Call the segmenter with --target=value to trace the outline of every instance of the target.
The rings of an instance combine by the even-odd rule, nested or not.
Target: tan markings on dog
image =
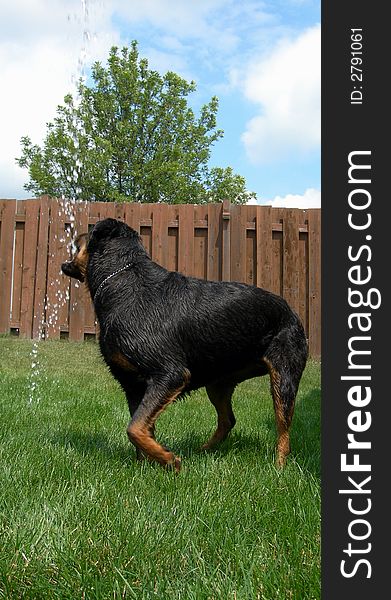
[[[75,266],[80,272],[86,280],[86,275],[88,259],[87,242],[87,234],[81,234],[76,240],[76,242],[79,246],[79,250],[73,259],[73,262]]]
[[[174,402],[187,385],[190,379],[190,372],[186,369],[184,376],[184,382],[182,386],[176,390],[170,393],[156,411],[145,419],[145,421],[130,423],[127,430],[129,440],[145,453],[149,459],[155,460],[164,466],[172,466],[176,472],[179,472],[181,464],[180,458],[176,456],[171,452],[166,449],[155,440],[152,433],[154,429],[155,423],[158,417],[168,405]]]
[[[271,386],[276,422],[278,436],[277,449],[277,467],[283,467],[286,461],[286,457],[290,452],[290,448],[289,427],[293,409],[293,405],[290,416],[288,424],[287,423],[282,403],[280,386],[281,382],[281,377],[279,373],[267,358],[263,358],[263,360],[267,366],[270,376]]]
[[[120,352],[115,352],[111,357],[110,362],[113,363],[123,369],[127,371],[133,372],[137,372],[138,370],[137,366],[136,366],[132,363]]]
[[[191,375],[189,370],[185,369],[183,376],[183,384],[178,389],[174,391],[167,397],[162,405],[149,417],[147,421],[148,425],[148,430],[155,426],[154,425],[157,419],[161,413],[165,410],[167,406],[175,401],[181,393],[186,387],[190,381]]]

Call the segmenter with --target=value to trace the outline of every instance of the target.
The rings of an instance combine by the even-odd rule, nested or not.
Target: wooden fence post
[[[85,304],[89,299],[85,285],[72,279],[71,282],[70,305],[69,318],[69,339],[76,341],[84,341],[85,311]],[[80,202],[75,205],[75,228],[77,234],[86,233],[88,230],[89,206],[87,202]]]
[[[317,357],[321,355],[321,283],[321,275],[320,271],[321,259],[320,250],[321,252],[321,232],[320,211],[316,209],[308,209],[308,227],[309,249],[309,288],[308,292],[309,302],[309,336],[310,352],[312,356]]]
[[[231,226],[230,201],[226,199],[223,202],[221,211],[222,219],[222,281],[231,281]]]
[[[28,338],[33,337],[33,324],[34,302],[36,279],[36,265],[38,245],[39,216],[40,208],[40,204],[39,200],[26,201],[24,241],[23,254],[23,270],[20,324],[19,333],[21,337]]]
[[[0,333],[9,333],[10,329],[10,318],[11,304],[12,282],[13,256],[14,244],[15,221],[16,205],[16,200],[4,200],[0,202],[1,221],[0,242]]]
[[[178,270],[185,275],[192,275],[194,268],[194,205],[179,205],[178,208]]]

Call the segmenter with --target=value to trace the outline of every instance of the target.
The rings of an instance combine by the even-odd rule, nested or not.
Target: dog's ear
[[[125,239],[135,245],[142,244],[139,234],[125,223],[125,222],[111,218],[108,218],[98,222],[89,233],[88,250],[90,251],[94,249],[100,241],[106,240],[106,241],[120,238]]]
[[[115,219],[111,218],[108,218],[101,221],[97,222],[93,229],[91,230],[90,235],[90,241],[97,241],[102,239],[106,239],[120,236],[125,224]]]

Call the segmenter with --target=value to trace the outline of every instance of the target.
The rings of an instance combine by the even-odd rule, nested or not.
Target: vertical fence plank
[[[22,289],[23,267],[24,236],[25,226],[24,217],[26,216],[23,214],[24,208],[23,204],[21,207],[17,202],[17,211],[15,217],[15,232],[14,237],[13,260],[12,296],[11,306],[10,325],[12,329],[20,330],[21,301]]]
[[[126,204],[122,202],[123,203],[119,202],[115,203],[115,218],[118,220],[125,221],[126,219]]]
[[[140,203],[134,202],[126,203],[125,210],[125,222],[138,233],[140,233]]]
[[[272,210],[271,206],[258,206],[256,212],[256,242],[257,260],[256,285],[267,290],[272,290]]]
[[[86,289],[84,305],[84,333],[88,335],[98,337],[99,333],[97,321],[94,306],[89,293]],[[106,203],[95,202],[85,204],[88,215],[87,220],[87,227],[86,232],[89,232],[100,218],[100,206]]]
[[[140,235],[144,246],[149,256],[152,256],[152,210],[153,204],[142,204],[140,207]]]
[[[282,239],[282,230],[280,231],[273,227],[272,232],[272,259],[271,280],[272,284],[271,287],[271,291],[276,294],[283,295],[283,272],[282,265],[283,263],[282,258],[283,254]],[[274,216],[272,216],[273,222],[276,220]]]
[[[229,200],[224,200],[221,207],[222,231],[222,281],[231,281],[231,208]]]
[[[166,205],[168,225],[167,248],[167,261],[165,265],[166,268],[173,271],[178,271],[178,225],[179,221],[178,212],[178,204],[172,205]]]
[[[309,336],[310,352],[312,356],[319,357],[321,354],[321,280],[320,274],[321,256],[321,215],[319,209],[309,209],[308,214],[309,262],[308,272],[309,276]]]
[[[154,204],[152,208],[152,260],[156,261],[160,266],[165,266],[167,262],[167,247],[168,227],[166,206],[163,204]]]
[[[235,205],[231,207],[231,281],[246,282],[246,273],[247,267],[246,262],[247,258],[246,254],[247,244],[247,212],[241,205]]]
[[[193,269],[188,273],[200,279],[207,279],[207,247],[208,249],[207,228],[205,226],[207,223],[207,206],[203,204],[194,206],[194,248]]]
[[[38,240],[39,210],[40,204],[38,200],[26,201],[24,240],[23,269],[21,306],[20,327],[20,331],[19,335],[24,338],[32,338],[32,332],[36,273],[36,267]]]
[[[60,209],[59,201],[55,199],[50,199],[50,206],[49,235],[47,278],[46,303],[46,320],[47,324],[46,333],[46,337],[52,339],[60,339],[60,321],[59,317],[62,291],[63,279],[61,273],[61,265],[64,255],[64,244],[63,237],[65,234],[65,218],[64,211]]]
[[[207,279],[216,281],[221,280],[221,273],[222,269],[221,258],[222,232],[221,205],[217,204],[208,204],[208,215],[207,219],[208,223],[208,240],[207,251],[208,255],[207,260]]]
[[[256,205],[249,205],[245,207],[246,219],[246,263],[245,267],[246,269],[245,282],[250,285],[256,285],[257,261],[256,225]]]
[[[304,232],[303,229],[308,227],[308,223],[307,210],[302,210],[301,224],[302,230],[299,234],[299,256],[298,260],[299,264],[299,316],[304,326],[307,338],[308,338],[308,281],[308,231]]]
[[[48,256],[49,215],[49,200],[47,196],[43,196],[40,200],[39,215],[38,245],[37,250],[36,272],[33,319],[33,338],[38,339],[46,336],[46,324],[45,320],[46,312],[45,306],[46,302],[47,262]]]
[[[179,228],[178,235],[178,271],[185,275],[192,275],[194,268],[194,237],[195,233],[194,226],[194,205],[179,205],[178,208]]]
[[[9,333],[10,329],[10,314],[12,286],[12,268],[14,241],[15,218],[16,206],[16,200],[4,200],[0,202],[1,219],[0,244],[0,333]]]
[[[70,303],[69,326],[69,339],[76,341],[84,341],[85,314],[85,304],[89,301],[86,288],[84,284],[74,280],[71,283]],[[75,213],[75,225],[77,233],[82,233],[88,231],[88,224],[89,214],[88,203],[84,202],[76,204]]]
[[[296,209],[289,209],[284,217],[283,224],[283,280],[284,284],[283,291],[285,299],[294,311],[299,312],[299,267],[298,263],[299,251],[299,211]]]

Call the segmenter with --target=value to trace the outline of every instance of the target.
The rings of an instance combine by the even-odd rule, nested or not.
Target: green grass
[[[157,437],[183,458],[179,476],[151,463],[136,463],[134,450],[128,443],[126,433],[128,416],[125,398],[101,360],[95,343],[40,342],[35,353],[33,342],[4,337],[0,339],[0,598],[73,599],[243,600],[314,599],[320,598],[320,364],[310,360],[302,379],[292,429],[292,453],[283,472],[274,469],[275,429],[268,377],[242,383],[235,392],[234,403],[237,425],[227,440],[212,454],[197,450],[215,428],[215,413],[203,390],[168,408],[158,420]]]

